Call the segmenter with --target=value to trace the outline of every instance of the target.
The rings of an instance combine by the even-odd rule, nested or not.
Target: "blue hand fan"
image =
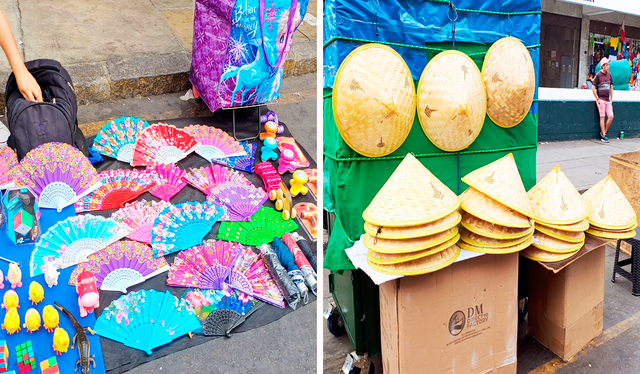
[[[202,328],[204,335],[213,335],[220,336],[229,334],[231,330],[243,322],[247,317],[264,304],[263,302],[258,303],[254,298],[241,292],[231,289],[227,286],[222,290],[210,290],[188,289],[183,296],[183,297],[194,311],[197,318],[202,324]]]
[[[124,344],[129,347],[144,351],[151,356],[153,348],[167,344],[177,338],[201,327],[200,323],[191,308],[184,299],[178,299],[167,291],[163,293],[152,290],[140,290],[123,296],[112,302],[103,312],[97,320],[94,329],[98,335]]]
[[[221,164],[235,169],[252,173],[254,172],[255,154],[257,147],[257,143],[250,143],[246,142],[239,142],[243,147],[247,155],[241,156],[236,156],[218,159],[212,159],[211,162]]]
[[[30,277],[43,274],[45,262],[52,262],[56,268],[61,269],[87,261],[88,256],[104,248],[110,244],[128,235],[131,230],[129,226],[111,219],[87,214],[87,215],[70,217],[63,221],[58,222],[43,234],[36,243],[30,258]]]
[[[220,218],[223,215],[224,211],[212,204],[195,202],[186,202],[166,207],[158,216],[155,220],[152,232],[151,242],[154,254],[156,258],[171,253],[187,249],[197,245],[202,244],[204,237],[210,232],[214,225]]]
[[[98,153],[114,158],[127,163],[131,162],[135,141],[138,133],[150,125],[148,122],[138,118],[130,117],[121,117],[106,124],[95,137],[93,147]]]

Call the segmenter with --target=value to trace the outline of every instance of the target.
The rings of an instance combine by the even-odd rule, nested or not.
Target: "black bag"
[[[5,103],[7,110],[8,129],[12,132],[7,144],[15,150],[20,160],[31,150],[43,144],[51,142],[58,142],[71,144],[89,157],[89,152],[85,138],[77,123],[77,101],[71,77],[58,61],[46,59],[40,59],[24,63],[42,89],[43,103],[26,101],[19,90],[13,72],[7,82],[5,93]]]

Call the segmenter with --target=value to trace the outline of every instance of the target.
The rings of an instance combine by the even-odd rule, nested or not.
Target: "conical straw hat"
[[[501,127],[508,128],[515,126],[522,121],[528,112],[532,104],[535,90],[535,71],[532,59],[526,47],[517,39],[510,37],[497,40],[490,48],[485,56],[482,73],[483,80],[486,88],[487,102],[487,113],[494,123]]]
[[[519,174],[513,155],[510,153],[505,156],[464,176],[461,180],[470,186],[483,193],[495,200],[515,210],[528,217],[533,217],[533,211],[527,198],[525,189]]]
[[[546,227],[564,231],[578,232],[582,232],[589,228],[589,222],[585,219],[577,223],[569,225],[557,225],[549,224],[543,225],[545,224],[536,223],[535,226],[537,227],[542,225]]]
[[[517,228],[509,227],[493,224],[474,216],[466,211],[463,211],[461,224],[463,227],[471,232],[490,238],[499,239],[515,239],[524,237],[533,233],[534,228],[533,224],[530,228]]]
[[[424,131],[431,142],[440,149],[447,151],[457,151],[466,148],[474,141],[481,131],[484,122],[486,111],[486,95],[480,72],[474,62],[466,55],[458,51],[451,50],[440,53],[431,59],[423,71],[417,87],[417,106],[419,120]]]
[[[520,252],[523,256],[529,259],[534,261],[545,262],[556,262],[564,260],[569,258],[576,254],[579,250],[574,252],[564,253],[554,253],[545,251],[537,248],[532,245]]]
[[[461,215],[455,210],[454,212],[445,217],[433,222],[417,226],[403,227],[388,227],[372,225],[366,221],[364,225],[365,232],[372,236],[385,239],[404,239],[413,238],[431,235],[447,230],[457,225],[461,219]]]
[[[411,261],[398,264],[381,265],[370,262],[368,262],[369,266],[374,270],[383,273],[395,275],[404,275],[406,276],[424,274],[436,271],[453,264],[460,254],[460,248],[454,245],[445,250],[413,261]]]
[[[549,252],[558,253],[565,253],[574,252],[580,249],[584,244],[584,240],[578,243],[572,243],[561,240],[555,238],[542,233],[536,230],[534,234],[534,240],[533,245],[538,248]]]
[[[629,225],[625,227],[620,227],[615,229],[603,228],[598,226],[594,224],[590,224],[588,229],[593,229],[612,232],[625,232],[636,228],[637,226],[637,221],[634,221]]]
[[[434,247],[451,239],[457,235],[458,231],[457,226],[448,230],[432,235],[418,238],[406,239],[381,239],[365,234],[363,242],[366,247],[371,250],[380,253],[392,254],[407,253],[421,251]]]
[[[459,198],[438,179],[411,154],[407,155],[377,194],[363,213],[363,219],[373,225],[392,227],[403,227],[420,225],[436,221],[450,214],[459,208]]]
[[[628,227],[637,221],[635,212],[625,196],[609,174],[600,185],[599,183],[592,187],[593,191],[589,190],[582,196],[589,209],[589,214],[586,218],[591,224],[601,228],[610,229],[620,229]]]
[[[416,260],[420,258],[428,256],[444,250],[450,247],[458,242],[460,235],[458,234],[451,239],[441,244],[431,248],[421,251],[402,254],[389,254],[379,253],[369,250],[367,257],[369,262],[383,265],[394,264]]]
[[[461,206],[463,210],[473,215],[490,223],[502,226],[518,228],[531,228],[534,224],[529,218],[514,210],[509,208],[484,194],[470,186],[465,192],[460,195]]]
[[[538,231],[542,233],[560,240],[565,241],[571,243],[577,243],[582,242],[586,239],[583,231],[575,231],[577,232],[569,231],[565,231],[541,225],[536,223],[535,227]]]
[[[401,146],[410,132],[415,116],[415,107],[416,103],[414,82],[409,69],[401,56],[390,47],[378,44],[367,44],[353,50],[342,63],[336,75],[333,92],[333,110],[337,128],[345,142],[358,153],[368,157],[380,157],[390,154]]]
[[[553,169],[532,188],[527,193],[534,215],[534,221],[549,224],[573,224],[581,221],[585,219],[588,213],[587,205],[582,201],[581,196],[570,181],[557,164]]]
[[[531,244],[533,240],[533,236],[529,236],[525,241],[519,244],[510,247],[500,248],[493,248],[485,247],[485,248],[472,245],[463,241],[460,241],[456,244],[461,248],[473,252],[491,254],[506,254],[511,253],[518,252],[526,248]]]
[[[593,227],[585,231],[594,236],[595,236],[607,239],[628,239],[633,238],[637,235],[635,229],[629,230],[630,231],[615,232],[603,230],[599,230]]]
[[[510,239],[506,240],[489,238],[476,234],[465,229],[461,229],[461,235],[460,240],[465,242],[476,247],[483,248],[492,248],[496,249],[503,248],[512,247],[521,243],[529,239],[530,235],[515,239]]]

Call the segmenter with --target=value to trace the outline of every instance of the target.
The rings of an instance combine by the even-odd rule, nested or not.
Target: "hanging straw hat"
[[[454,212],[445,217],[433,222],[422,225],[406,227],[390,227],[378,226],[365,222],[364,226],[365,232],[372,236],[387,239],[406,239],[432,235],[449,229],[460,223],[462,217],[458,211],[454,211]]]
[[[373,225],[392,227],[403,227],[420,225],[436,221],[450,214],[459,208],[459,198],[446,186],[439,180],[411,154],[407,155],[377,194],[363,213],[363,219]]]
[[[390,254],[380,253],[370,250],[368,252],[367,258],[369,262],[383,265],[394,264],[416,260],[420,258],[428,256],[444,250],[454,245],[458,242],[460,235],[456,235],[451,239],[434,247],[422,251],[398,254]]]
[[[635,229],[630,230],[626,231],[612,232],[614,231],[599,230],[593,227],[585,231],[594,236],[595,236],[607,239],[628,239],[633,238],[637,235]]]
[[[532,105],[535,89],[535,69],[530,54],[524,45],[517,38],[507,37],[498,40],[490,48],[485,56],[483,64],[482,77],[486,88],[487,102],[487,113],[494,123],[504,128],[514,127],[523,120]]]
[[[367,262],[372,269],[383,273],[395,275],[404,275],[406,276],[424,274],[436,271],[453,264],[460,254],[460,248],[454,245],[445,250],[413,261],[405,262],[399,264],[381,265],[370,262]]]
[[[499,202],[515,210],[528,217],[533,217],[533,211],[527,198],[525,189],[512,154],[510,153],[505,156],[495,161],[468,174],[462,178],[462,182],[466,183],[470,186]]]
[[[467,212],[463,211],[461,224],[463,227],[471,232],[490,238],[499,239],[517,239],[532,234],[534,230],[534,226],[527,228],[516,228],[497,225],[478,218]]]
[[[553,169],[532,188],[526,193],[534,213],[534,221],[549,224],[573,224],[581,221],[585,219],[588,213],[587,205],[582,201],[581,196],[570,181],[562,171],[557,164]]]
[[[574,252],[564,253],[554,253],[545,251],[537,248],[533,246],[530,246],[524,250],[520,252],[523,256],[529,259],[534,261],[545,262],[556,262],[564,260],[569,258],[576,254],[579,250]]]
[[[526,240],[519,244],[509,247],[500,248],[480,247],[467,243],[463,241],[459,241],[457,245],[461,248],[470,251],[479,253],[492,254],[506,254],[511,253],[518,252],[526,248],[531,244],[533,240],[533,236],[529,236]]]
[[[565,231],[541,225],[536,223],[535,229],[542,233],[560,240],[572,243],[577,243],[585,241],[585,235],[583,231]]]
[[[531,228],[533,225],[532,221],[527,217],[514,210],[509,208],[484,194],[470,186],[465,192],[460,195],[460,200],[462,209],[467,212],[490,223],[503,226],[519,228]]]
[[[384,239],[376,238],[367,234],[364,235],[364,245],[369,249],[376,252],[390,254],[407,253],[421,251],[434,247],[447,241],[455,237],[458,233],[457,226],[448,230],[432,235],[418,238],[406,239]]]
[[[495,248],[495,249],[511,247],[515,246],[529,239],[531,235],[528,235],[520,238],[514,239],[510,239],[506,240],[489,238],[476,234],[465,229],[462,229],[460,239],[468,244],[481,248]]]
[[[589,213],[587,219],[591,225],[606,229],[622,229],[632,227],[634,223],[637,223],[636,213],[620,189],[610,175],[606,175],[608,176],[583,194],[583,199],[589,208]]]
[[[549,252],[558,253],[565,253],[574,252],[580,249],[584,244],[584,240],[578,243],[572,243],[561,240],[555,238],[542,233],[538,231],[534,232],[534,240],[533,245],[538,248]]]
[[[486,95],[480,72],[474,62],[466,55],[458,51],[453,50],[440,53],[431,59],[423,71],[417,87],[417,102],[418,116],[422,127],[426,135],[433,144],[444,151],[457,151],[466,148],[474,141],[481,131],[484,122],[486,111]]]
[[[536,228],[540,226],[545,226],[545,227],[559,230],[563,231],[580,232],[584,231],[589,228],[589,222],[585,219],[577,223],[569,225],[561,225],[543,224],[537,223],[535,224]]]
[[[410,132],[415,116],[415,90],[413,78],[407,65],[398,53],[388,46],[376,44],[366,44],[352,51],[342,63],[336,75],[333,92],[333,111],[337,128],[345,142],[358,153],[368,157],[380,157],[390,154],[401,146]]]

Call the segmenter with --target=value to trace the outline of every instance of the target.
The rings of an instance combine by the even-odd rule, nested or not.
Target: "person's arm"
[[[42,95],[40,87],[26,67],[21,57],[11,30],[9,19],[4,11],[0,10],[2,14],[0,17],[0,46],[3,50],[14,74],[19,89],[26,100],[42,102]]]
[[[613,98],[613,86],[611,82],[610,87],[610,100],[608,101],[612,102]]]
[[[599,104],[600,102],[600,100],[596,89],[599,78],[596,74],[596,76],[592,82],[592,91],[597,103]]]

